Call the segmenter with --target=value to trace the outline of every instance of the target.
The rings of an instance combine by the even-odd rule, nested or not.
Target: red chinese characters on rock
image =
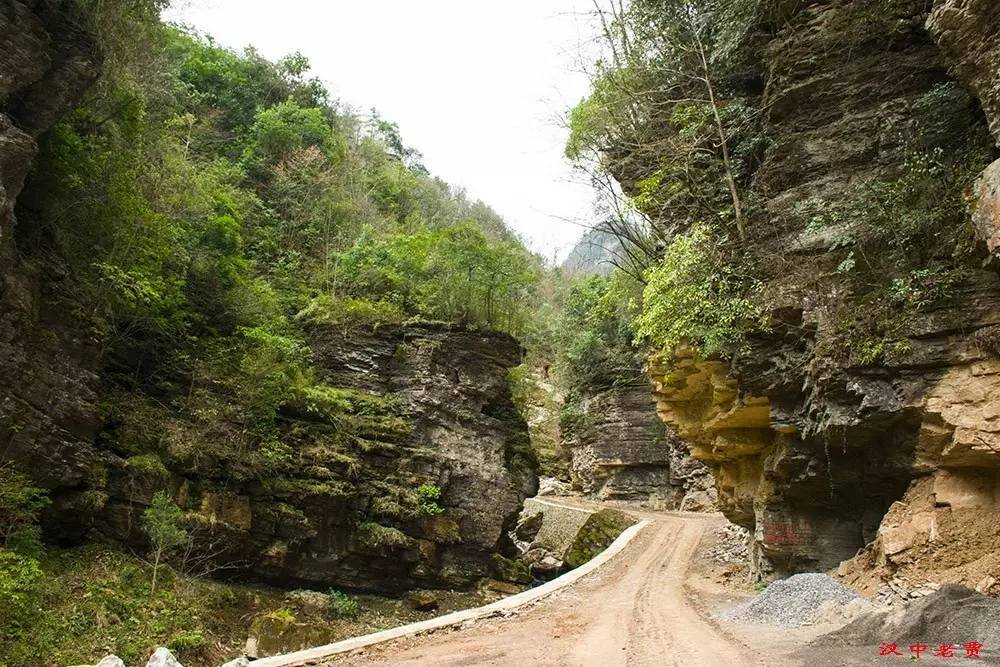
[[[768,544],[777,545],[787,545],[798,544],[802,541],[796,525],[793,521],[782,521],[769,521],[763,524],[763,541]]]
[[[938,658],[948,658],[961,657],[969,659],[982,659],[983,644],[976,641],[971,641],[960,645],[952,644],[938,644],[931,655]],[[900,656],[904,655],[898,643],[887,643],[880,644],[879,651],[879,656],[884,657]],[[920,642],[915,642],[908,647],[910,659],[919,659],[930,651],[930,645]],[[955,651],[964,650],[964,655],[958,656]]]

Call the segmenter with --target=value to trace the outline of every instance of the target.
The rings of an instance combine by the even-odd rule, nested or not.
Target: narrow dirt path
[[[769,664],[696,609],[684,584],[694,554],[706,529],[721,519],[704,515],[674,513],[632,512],[651,522],[626,548],[603,567],[566,588],[508,617],[481,621],[471,627],[386,644],[322,664],[329,665],[497,665],[521,667],[634,666],[698,665],[731,667]]]

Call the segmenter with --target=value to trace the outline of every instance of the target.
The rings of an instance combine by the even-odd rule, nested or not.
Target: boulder
[[[108,655],[101,659],[94,667],[125,667],[124,662],[117,656],[113,655]]]
[[[329,627],[323,622],[300,621],[285,609],[256,617],[251,624],[244,654],[251,658],[256,658],[296,651],[328,643]]]
[[[538,496],[565,496],[570,494],[571,490],[570,485],[554,477],[544,477],[539,480]]]
[[[520,559],[513,559],[507,558],[499,554],[494,554],[493,559],[493,567],[498,579],[512,583],[523,584],[529,584],[533,582],[532,576],[528,566],[525,562]]]
[[[306,615],[315,616],[322,616],[327,612],[330,603],[330,599],[329,595],[317,591],[305,590],[296,590],[288,593],[285,597],[288,602],[297,610]]]
[[[541,511],[528,515],[522,515],[519,519],[514,532],[518,541],[525,542],[531,542],[538,533],[543,523],[544,515]]]
[[[522,592],[523,587],[519,585],[493,579],[486,579],[484,585],[486,589],[506,595],[514,595]]]
[[[559,557],[548,550],[542,547],[535,546],[527,551],[522,557],[533,576],[543,579],[548,579],[557,576],[563,569],[563,562]]]

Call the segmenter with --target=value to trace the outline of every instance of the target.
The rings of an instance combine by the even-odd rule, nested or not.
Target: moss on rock
[[[567,566],[575,568],[587,562],[610,545],[624,530],[635,523],[634,519],[617,510],[602,510],[590,516],[581,528],[565,553],[564,562]]]

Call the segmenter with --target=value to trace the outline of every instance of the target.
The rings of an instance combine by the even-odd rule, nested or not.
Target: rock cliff
[[[538,490],[526,424],[515,409],[507,382],[508,370],[521,362],[522,350],[513,337],[430,324],[348,331],[319,325],[310,331],[316,371],[351,405],[332,423],[317,420],[305,405],[283,407],[280,447],[265,466],[251,453],[228,452],[244,427],[239,417],[211,412],[206,422],[196,412],[165,417],[139,407],[108,433],[109,446],[100,453],[100,487],[53,490],[57,509],[71,508],[63,498],[105,493],[101,503],[60,523],[75,532],[88,525],[105,538],[143,547],[139,516],[158,489],[169,489],[195,530],[196,561],[207,558],[209,568],[221,565],[282,585],[339,586],[357,590],[396,591],[417,587],[463,587],[490,573],[491,556],[515,521],[524,499]],[[131,444],[150,417],[165,432],[153,454],[135,454]],[[184,451],[186,439],[205,444],[216,438],[213,448],[199,454]]]
[[[654,507],[695,511],[714,510],[715,493],[708,467],[690,457],[685,446],[657,417],[649,385],[615,387],[602,391],[580,402],[576,409],[580,413],[567,430],[565,445],[571,453],[570,473],[575,487],[585,493],[603,500],[629,500],[642,502]]]
[[[23,241],[35,232],[15,220],[15,204],[37,150],[36,140],[67,110],[98,74],[101,59],[94,43],[69,17],[64,3],[51,0],[24,2],[13,0],[0,5],[0,176],[0,378],[0,455],[31,469],[43,483],[55,484],[54,475],[82,479],[100,422],[97,416],[97,366],[96,343],[76,316],[75,307],[60,298],[59,283],[66,278],[64,266],[55,255],[39,252]]]
[[[760,38],[762,107],[771,144],[750,188],[763,200],[763,211],[752,219],[751,243],[769,258],[765,284],[773,302],[767,331],[751,336],[749,353],[732,364],[698,358],[682,350],[651,365],[660,416],[688,443],[695,457],[713,467],[721,508],[731,520],[754,531],[754,557],[758,575],[835,567],[871,541],[881,563],[917,558],[911,547],[930,560],[941,525],[956,525],[956,513],[997,507],[994,488],[1000,478],[1000,420],[996,326],[1000,320],[1000,282],[989,258],[966,267],[949,298],[936,301],[899,325],[898,354],[846,356],[830,353],[831,342],[842,332],[843,315],[836,310],[851,297],[829,239],[819,238],[800,221],[803,201],[845,201],[858,183],[894,177],[908,159],[908,137],[932,140],[941,122],[958,124],[968,136],[989,124],[996,133],[998,18],[995,2],[936,2],[930,14],[926,2],[840,2],[792,3]],[[974,218],[980,259],[996,249],[997,169],[995,164],[978,180]],[[930,117],[924,111],[935,95],[945,106]],[[876,304],[853,306],[870,309],[869,320],[879,318]],[[963,85],[979,102],[965,103]],[[975,549],[959,559],[976,560]]]

